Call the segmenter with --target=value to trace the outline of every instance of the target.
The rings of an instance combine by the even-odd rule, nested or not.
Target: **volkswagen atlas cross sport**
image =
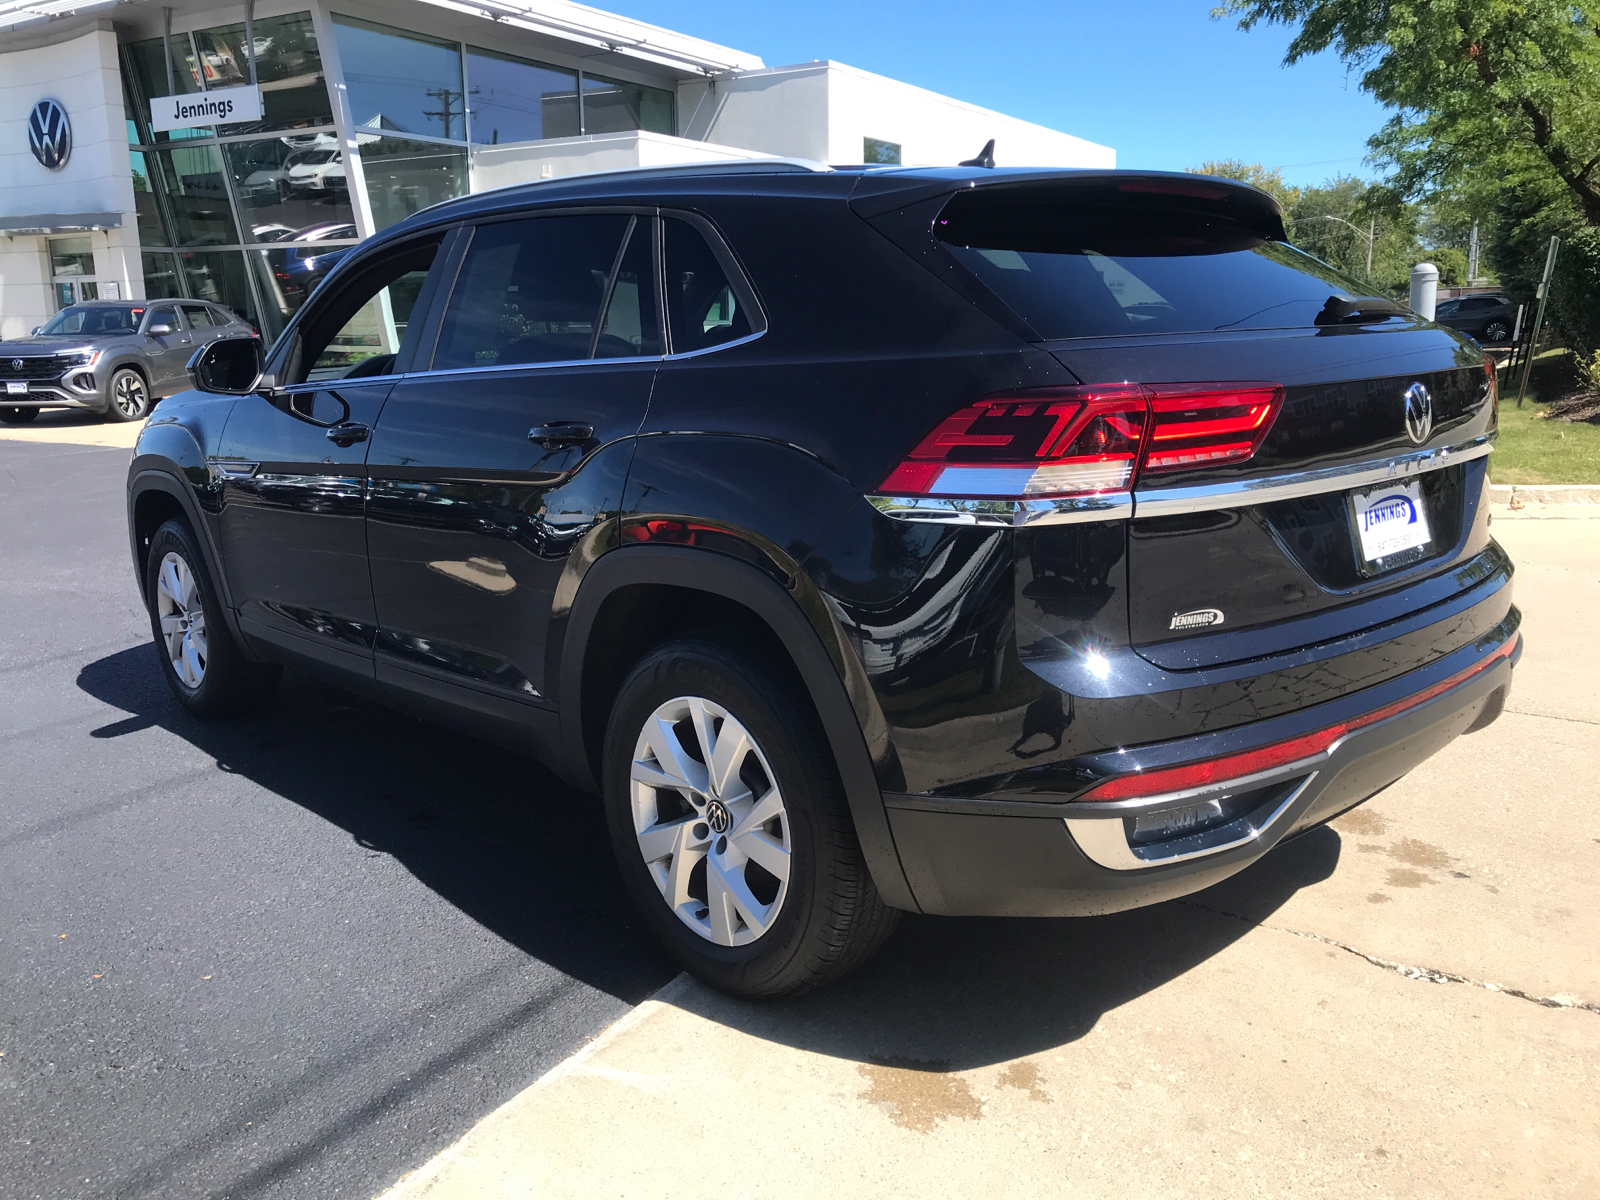
[[[346,256],[265,355],[253,340],[222,341],[194,357],[195,390],[167,401],[140,437],[127,488],[132,551],[165,678],[184,706],[206,716],[261,702],[287,664],[536,755],[602,805],[625,882],[655,934],[699,977],[733,993],[768,997],[821,983],[862,961],[902,912],[1042,916],[1106,913],[1185,895],[1237,873],[1289,837],[1355,806],[1502,709],[1521,644],[1507,556],[1490,538],[1485,471],[1498,416],[1495,380],[1475,345],[1378,297],[1287,243],[1280,207],[1262,191],[1206,177],[1109,171],[819,168],[768,162],[597,175],[477,194],[419,212]]]
[[[0,340],[0,421],[10,424],[30,423],[45,408],[74,408],[99,413],[114,421],[143,420],[161,396],[190,387],[186,366],[197,350],[220,338],[254,337],[253,327],[222,306],[191,300],[153,300],[136,302],[92,301],[65,308],[27,337]]]

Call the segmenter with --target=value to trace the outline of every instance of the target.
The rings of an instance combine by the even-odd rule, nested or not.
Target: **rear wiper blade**
[[[1353,324],[1358,324],[1405,315],[1407,310],[1395,302],[1384,297],[1364,296],[1351,297],[1334,295],[1329,297],[1321,311],[1315,317],[1314,324],[1318,326]]]

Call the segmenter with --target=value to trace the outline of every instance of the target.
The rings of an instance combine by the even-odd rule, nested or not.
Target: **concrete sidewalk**
[[[825,994],[772,1005],[739,1004],[681,978],[385,1194],[387,1200],[585,1196],[693,1197],[1160,1196],[1600,1196],[1600,670],[1586,615],[1600,613],[1600,523],[1496,519],[1495,533],[1514,555],[1528,641],[1509,711],[1492,728],[1463,739],[1359,810],[1279,850],[1246,873],[1191,899],[1121,916],[1075,921],[907,920],[880,960]]]

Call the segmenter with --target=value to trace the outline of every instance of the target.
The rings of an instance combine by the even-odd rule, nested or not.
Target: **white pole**
[[[1439,276],[1438,268],[1432,263],[1421,263],[1413,267],[1410,278],[1409,306],[1414,313],[1430,321],[1434,319],[1436,309],[1437,287]]]

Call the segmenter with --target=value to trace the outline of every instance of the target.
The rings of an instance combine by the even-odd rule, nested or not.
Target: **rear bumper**
[[[924,912],[952,915],[1061,916],[1103,914],[1155,903],[1196,892],[1245,868],[1286,837],[1327,820],[1380,791],[1463,733],[1492,721],[1503,706],[1521,646],[1514,609],[1492,639],[1485,639],[1379,688],[1364,702],[1368,711],[1429,690],[1489,658],[1495,662],[1458,685],[1398,715],[1349,734],[1313,762],[1299,763],[1249,779],[1248,788],[1263,798],[1231,836],[1183,839],[1172,857],[1143,865],[1127,842],[1131,820],[1110,805],[980,800],[885,794],[896,847],[915,898]],[[1166,746],[1172,759],[1207,757],[1199,737],[1187,756],[1182,743]],[[1262,728],[1263,743],[1274,741],[1284,730]],[[1351,715],[1337,710],[1329,722]],[[1323,708],[1349,710],[1348,702]]]

